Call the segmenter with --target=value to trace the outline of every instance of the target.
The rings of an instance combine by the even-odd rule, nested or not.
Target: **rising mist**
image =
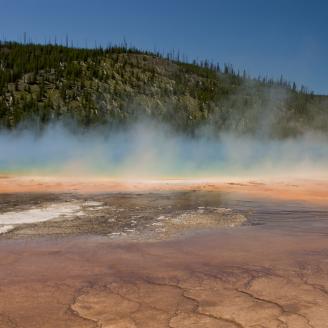
[[[237,135],[231,132],[227,132],[216,135],[208,133],[211,129],[203,128],[193,137],[188,136],[174,132],[170,127],[150,120],[143,120],[119,130],[109,131],[105,127],[78,133],[66,128],[64,124],[58,123],[49,125],[41,134],[24,129],[10,132],[5,131],[0,132],[0,169],[2,173],[44,175],[95,176],[103,176],[117,178],[216,178],[236,176],[259,177],[291,176],[303,178],[320,177],[328,177],[328,150],[326,146],[327,138],[318,134],[305,133],[300,137],[281,140]]]

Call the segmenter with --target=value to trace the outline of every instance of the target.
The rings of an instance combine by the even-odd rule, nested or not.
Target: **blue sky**
[[[150,0],[88,0],[0,0],[0,35],[2,39],[22,41],[24,31],[34,41],[43,42],[50,39],[64,40],[66,34],[79,46],[114,43],[120,42],[124,39],[130,44],[143,48],[152,50],[156,49],[168,51],[175,49],[186,55],[191,59],[207,59],[222,63],[230,63],[239,70],[245,69],[253,76],[261,75],[279,78],[282,73],[288,79],[304,85],[318,93],[328,94],[328,1],[322,0],[243,0],[168,0],[164,1]]]

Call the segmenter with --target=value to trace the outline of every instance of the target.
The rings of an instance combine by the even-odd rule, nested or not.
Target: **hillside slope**
[[[277,82],[271,80],[251,79],[244,74],[237,73],[229,66],[220,67],[204,62],[200,64],[190,64],[151,53],[123,47],[115,47],[107,49],[83,49],[69,48],[57,45],[23,45],[15,43],[1,43],[0,48],[0,124],[2,128],[13,129],[26,121],[40,128],[51,121],[65,119],[73,120],[82,127],[104,124],[114,127],[134,121],[141,117],[148,117],[171,125],[178,131],[191,134],[204,125],[210,125],[213,133],[232,130],[240,134],[256,134],[263,133],[270,136],[284,137],[301,133],[305,130],[328,132],[328,97],[314,95],[298,89],[282,80]]]

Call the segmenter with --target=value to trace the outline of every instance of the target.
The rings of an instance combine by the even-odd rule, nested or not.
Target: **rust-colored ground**
[[[273,328],[290,327],[301,328],[316,327],[321,328],[328,327],[328,250],[326,236],[306,234],[291,235],[277,231],[270,232],[260,229],[245,227],[238,230],[202,235],[183,240],[157,243],[136,244],[112,242],[101,238],[90,238],[28,241],[2,241],[0,249],[0,328],[23,327],[57,328],[66,327],[203,327],[264,327]]]
[[[138,181],[134,180],[123,180],[97,177],[83,178],[28,176],[0,176],[0,193],[33,192],[76,192],[83,193],[102,192],[167,191],[195,190],[214,191],[236,192],[248,194],[254,196],[259,196],[272,198],[309,201],[319,203],[326,203],[328,199],[328,181],[306,179],[302,180],[288,179],[263,179],[241,178],[203,179],[199,180],[177,179],[143,180]]]
[[[11,240],[4,238],[0,240],[0,328],[101,328],[222,328],[328,328],[328,214],[321,207],[326,199],[325,183],[272,184],[248,181],[228,181],[218,184],[189,183],[169,181],[165,183],[140,184],[130,185],[130,191],[184,188],[188,189],[223,190],[236,194],[242,192],[244,204],[252,208],[257,206],[252,197],[260,195],[272,198],[283,198],[286,204],[284,208],[278,204],[262,205],[254,221],[261,224],[200,233],[175,240],[149,242],[113,241],[106,237],[92,235],[73,237],[25,239]],[[32,181],[28,178],[5,178],[0,181],[2,191],[54,191],[61,192],[70,188],[76,191],[118,191],[126,187],[123,183],[90,181],[84,183],[39,179]],[[286,199],[307,200],[317,203],[308,210],[299,202],[292,202]],[[233,203],[238,204],[238,195]]]

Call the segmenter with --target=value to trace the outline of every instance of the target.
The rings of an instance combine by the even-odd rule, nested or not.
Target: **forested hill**
[[[259,78],[255,79],[249,77],[244,73],[235,72],[231,66],[214,65],[205,61],[200,63],[187,63],[180,61],[178,56],[167,56],[128,48],[124,46],[104,49],[80,49],[54,45],[21,44],[9,42],[0,43],[0,129],[14,129],[24,122],[28,122],[35,127],[41,128],[51,121],[66,119],[76,121],[81,128],[104,124],[115,127],[134,121],[141,117],[147,117],[167,123],[180,132],[192,134],[204,125],[209,126],[214,133],[228,130],[241,134],[255,134],[264,133],[269,136],[284,137],[296,135],[305,131],[320,131],[328,134],[328,97],[315,95],[286,82],[282,79],[278,81]]]

